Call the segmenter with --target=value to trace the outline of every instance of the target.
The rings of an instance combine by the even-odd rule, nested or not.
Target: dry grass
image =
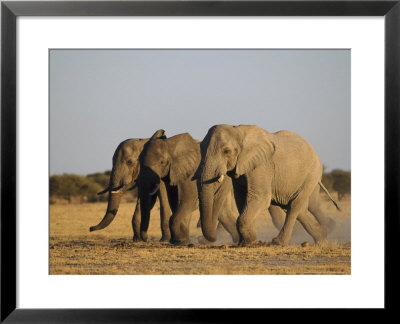
[[[233,245],[227,232],[220,232],[218,241],[213,244],[205,244],[200,229],[196,228],[198,214],[193,215],[191,223],[191,246],[177,247],[158,242],[161,236],[158,207],[153,210],[149,230],[149,243],[132,243],[131,217],[135,204],[129,203],[121,204],[118,215],[109,227],[101,231],[89,233],[89,227],[98,223],[105,213],[106,203],[58,205],[50,205],[50,274],[350,274],[351,247],[350,242],[350,199],[340,202],[342,212],[338,213],[331,204],[326,203],[326,213],[335,219],[337,225],[334,231],[328,235],[329,243],[322,246],[314,246],[311,239],[302,228],[298,227],[288,247],[267,246],[263,243],[250,247],[238,247]],[[257,217],[258,237],[262,242],[269,242],[278,232],[273,226],[268,214]],[[309,241],[311,245],[303,247],[299,243]]]

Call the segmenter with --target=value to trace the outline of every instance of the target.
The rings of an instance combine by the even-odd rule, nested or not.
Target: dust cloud
[[[341,210],[339,212],[330,201],[323,200],[323,208],[326,217],[331,218],[333,226],[328,231],[328,242],[331,243],[346,244],[351,242],[351,200],[350,196],[345,196],[341,201],[337,201]],[[265,242],[269,242],[278,235],[279,231],[273,224],[271,217],[268,211],[265,211],[265,213],[258,215],[255,221],[255,225],[257,230],[258,240]],[[313,239],[305,230],[300,223],[296,222],[290,243],[297,245],[307,241],[313,244]],[[218,240],[214,243],[208,243],[209,245],[232,244],[232,240],[229,234],[220,226],[217,231]],[[201,244],[208,244],[202,235],[200,228],[191,235],[194,241],[196,241]],[[197,213],[193,218],[194,218],[197,223],[198,217]]]

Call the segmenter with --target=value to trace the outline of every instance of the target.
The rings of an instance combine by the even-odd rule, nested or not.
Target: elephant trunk
[[[200,188],[199,189],[199,202],[200,212],[201,226],[204,237],[211,242],[215,242],[217,239],[216,233],[217,221],[218,223],[217,215],[214,215],[214,200],[216,185],[220,183],[220,182],[216,180],[221,178],[220,174],[216,176],[215,171],[214,173],[215,168],[208,165],[204,165],[204,171],[202,172]]]
[[[201,191],[199,196],[200,202],[199,206],[200,208],[200,216],[202,232],[205,238],[209,241],[214,242],[217,240],[216,231],[217,223],[217,219],[213,217],[214,193],[212,189],[213,185],[208,185],[203,187]]]
[[[90,227],[90,232],[103,229],[109,225],[113,220],[117,214],[120,203],[121,198],[124,192],[125,192],[125,188],[123,184],[123,179],[117,167],[114,166],[110,176],[110,182],[108,187],[98,194],[102,194],[108,191],[108,203],[106,213],[100,223],[95,226]]]
[[[112,222],[116,215],[118,211],[119,206],[122,194],[121,192],[117,193],[114,193],[110,192],[109,195],[108,200],[108,204],[106,213],[104,217],[98,225],[90,227],[90,232],[98,230],[100,230],[106,227]]]

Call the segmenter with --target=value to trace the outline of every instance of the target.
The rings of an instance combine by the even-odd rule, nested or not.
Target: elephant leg
[[[243,210],[246,203],[247,189],[247,181],[245,180],[245,176],[241,176],[237,179],[232,180],[233,188],[233,192],[236,205],[239,212],[239,213]]]
[[[190,243],[189,236],[189,226],[192,213],[193,209],[186,206],[180,206],[183,208],[178,208],[177,212],[172,215],[170,219],[170,226],[171,234],[170,243],[177,245],[182,245]]]
[[[286,245],[289,241],[291,237],[295,223],[299,215],[304,215],[300,218],[302,219],[306,216],[308,211],[310,198],[318,185],[318,179],[314,175],[310,175],[306,182],[303,184],[302,189],[293,200],[292,200],[288,209],[287,216],[284,224],[282,228],[277,237],[272,240],[272,244],[279,245]]]
[[[194,210],[198,209],[198,199],[197,186],[194,182],[190,181],[186,181],[178,185],[178,206],[172,215],[170,219],[170,226],[171,236],[170,243],[178,245],[181,245],[189,243],[189,228],[191,216]]]
[[[322,243],[327,240],[326,239],[327,235],[327,231],[325,227],[320,224],[317,220],[310,212],[306,211],[303,213],[299,214],[299,215],[297,219],[303,226],[308,233],[312,236],[316,244],[317,243]]]
[[[269,208],[269,212],[271,216],[272,221],[276,229],[279,230],[283,227],[285,220],[287,214],[285,210],[278,206],[271,205]],[[293,232],[294,236],[302,231],[301,225],[297,221],[294,226]]]
[[[234,198],[233,189],[232,185],[230,181],[225,180],[221,186],[217,191],[214,196],[213,209],[213,214],[216,215],[219,222],[217,227],[217,231],[221,226],[231,235],[233,241],[236,243],[239,241],[239,234],[236,227],[236,221],[238,216],[238,212],[236,206]]]
[[[273,245],[287,245],[292,234],[293,228],[297,218],[299,214],[305,212],[305,208],[304,206],[300,206],[294,205],[296,206],[291,206],[288,210],[287,216],[285,220],[285,222],[278,235],[278,236],[273,239],[272,242]]]
[[[133,236],[133,240],[134,242],[138,242],[142,241],[142,239],[140,233],[141,212],[140,203],[140,199],[138,199],[137,202],[136,206],[132,219],[132,226],[134,235]]]
[[[218,218],[220,222],[218,226],[218,228],[221,224],[225,229],[231,236],[234,243],[238,243],[239,241],[239,234],[236,226],[236,222],[238,215],[238,214],[233,197],[226,197],[224,207],[221,211]]]
[[[231,236],[234,243],[238,243],[239,241],[239,234],[237,229],[236,224],[237,217],[230,213],[225,213],[221,214],[219,219],[220,223],[223,227]],[[220,226],[219,224],[218,227]]]
[[[160,240],[160,241],[164,242],[168,242],[169,241],[171,237],[169,225],[169,220],[171,216],[172,212],[168,201],[168,198],[164,182],[162,180],[160,183],[159,193],[158,195],[160,203],[160,216],[161,230],[162,236]]]
[[[218,221],[217,227],[217,231],[222,232],[220,231],[225,231],[224,227],[220,221]]]
[[[259,215],[264,210],[265,206],[265,202],[261,200],[253,200],[245,206],[244,211],[238,218],[236,223],[239,234],[239,245],[244,245],[249,244],[257,240],[257,234],[254,225],[254,221],[257,215]]]
[[[314,216],[318,221],[319,223],[327,228],[328,232],[330,232],[335,228],[336,224],[336,222],[331,218],[326,216],[321,207],[320,189],[317,185],[310,197],[308,210],[314,215]]]
[[[257,168],[245,177],[247,186],[245,199],[245,203],[240,210],[240,215],[238,218],[236,223],[239,234],[239,245],[246,245],[252,243],[257,239],[257,235],[254,224],[255,217],[265,210],[265,207],[270,208],[271,199],[271,195],[269,179],[264,175],[265,171],[263,168]],[[237,203],[237,195],[235,192],[235,198]]]
[[[177,245],[183,245],[189,243],[189,225],[193,209],[186,205],[182,205],[170,218],[170,224],[171,236],[170,243]]]
[[[271,216],[272,221],[275,227],[279,230],[283,227],[285,220],[286,216],[286,212],[281,208],[279,206],[275,206],[271,205],[269,208],[269,212]]]
[[[147,231],[149,226],[150,218],[151,217],[147,218],[141,217],[140,231],[140,235],[142,239],[142,240],[146,242],[148,238]],[[155,204],[157,196],[155,195],[150,197],[150,213]]]
[[[292,234],[295,223],[297,219],[300,214],[306,214],[308,207],[308,200],[310,193],[304,189],[291,203],[290,207],[288,209],[287,216],[284,224],[277,237],[272,240],[272,244],[277,245],[284,245],[288,244]]]

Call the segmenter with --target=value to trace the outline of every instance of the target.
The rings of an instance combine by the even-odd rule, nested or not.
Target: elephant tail
[[[342,211],[341,210],[337,203],[332,197],[327,189],[322,183],[320,180],[319,182],[318,182],[320,186],[324,191],[330,199],[335,206],[338,211]]]

